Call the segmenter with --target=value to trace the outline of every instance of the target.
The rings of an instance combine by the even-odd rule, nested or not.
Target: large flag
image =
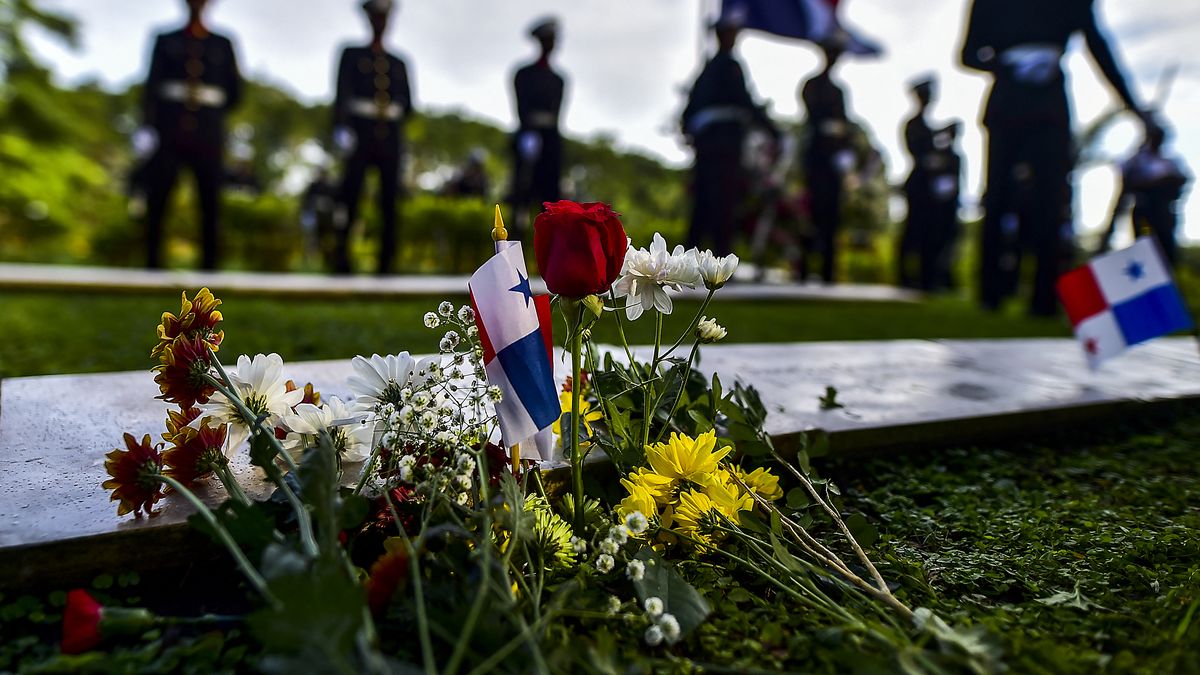
[[[1155,241],[1150,237],[1139,237],[1131,247],[1094,258],[1088,264],[1062,275],[1057,282],[1058,293],[1090,365],[1094,369],[1103,361],[1122,352],[1129,346],[1180,330],[1193,329],[1193,321]]]
[[[551,319],[549,296],[532,294],[520,242],[500,241],[496,243],[497,253],[475,272],[469,282],[469,290],[484,353],[483,357],[488,381],[500,390],[502,397],[496,408],[504,444],[507,449],[535,438],[541,458],[549,460],[552,450],[552,436],[546,432],[559,417],[561,410],[553,377]]]
[[[722,0],[722,16],[736,16],[746,29],[759,30],[783,37],[805,40],[820,44],[831,42],[841,36],[844,40],[844,48],[851,54],[875,56],[882,53],[882,48],[876,43],[843,26],[837,15],[838,0]]]

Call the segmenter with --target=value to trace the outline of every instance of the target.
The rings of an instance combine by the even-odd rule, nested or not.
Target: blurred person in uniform
[[[487,151],[482,148],[474,148],[468,155],[466,159],[443,189],[443,194],[460,197],[475,197],[486,199],[490,190],[490,184],[486,168]]]
[[[718,44],[717,52],[707,63],[693,86],[681,118],[682,131],[696,152],[691,188],[693,201],[690,227],[686,245],[690,247],[710,246],[715,254],[723,256],[732,253],[737,210],[745,195],[747,171],[743,163],[743,150],[749,130],[756,126],[768,132],[773,139],[778,139],[779,132],[761,105],[754,101],[748,89],[743,68],[732,52],[745,21],[743,13],[733,10],[724,12],[713,24]]]
[[[513,163],[512,187],[510,202],[514,213],[510,236],[515,239],[523,238],[528,223],[544,202],[561,200],[561,178],[563,163],[563,143],[559,128],[565,88],[565,78],[551,66],[550,59],[558,41],[559,25],[557,18],[548,17],[535,21],[528,34],[537,41],[540,51],[537,60],[518,69],[513,81],[518,127],[512,141]]]
[[[1094,0],[973,0],[960,59],[966,67],[990,73],[994,81],[982,120],[988,131],[987,186],[980,246],[980,301],[985,308],[997,309],[1005,296],[1015,291],[1022,250],[1029,249],[1038,258],[1030,314],[1051,315],[1058,310],[1054,283],[1068,261],[1066,253],[1073,237],[1070,176],[1073,166],[1071,123],[1062,59],[1070,37],[1081,32],[1096,64],[1126,106],[1141,115],[1148,129],[1151,123],[1134,96],[1095,17]]]
[[[345,219],[337,218],[333,271],[338,274],[352,273],[350,258],[350,234],[356,221],[367,169],[375,168],[379,177],[379,211],[381,222],[377,274],[384,275],[392,273],[398,234],[398,203],[404,145],[403,126],[411,115],[413,105],[408,70],[404,61],[386,50],[383,41],[394,6],[393,0],[369,0],[361,4],[371,26],[372,38],[367,46],[345,48],[340,56],[333,108],[334,144],[344,158],[344,166],[341,199],[345,209]]]
[[[136,155],[147,158],[139,177],[146,191],[146,266],[153,269],[162,267],[163,220],[180,168],[187,167],[195,175],[202,236],[202,269],[211,270],[218,266],[218,224],[226,135],[225,122],[228,111],[237,105],[241,98],[242,86],[232,42],[227,37],[211,32],[202,19],[208,0],[187,0],[189,19],[184,28],[156,36],[149,72],[144,88],[142,105],[144,126],[135,132],[133,140]]]
[[[1132,230],[1134,238],[1148,233],[1156,238],[1164,254],[1173,266],[1178,262],[1178,246],[1176,240],[1178,224],[1177,205],[1192,178],[1181,159],[1167,152],[1164,147],[1168,138],[1168,128],[1157,123],[1148,129],[1146,138],[1135,154],[1121,164],[1121,190],[1107,230],[1102,237],[1100,252],[1106,251],[1119,219],[1132,205]]]
[[[930,272],[925,272],[925,258],[922,262],[922,274],[927,275],[930,290],[950,290],[958,287],[953,272],[956,261],[955,253],[961,230],[959,212],[961,205],[961,180],[963,169],[963,161],[958,146],[960,123],[956,121],[936,132],[934,138],[934,153],[930,159],[929,168],[931,182],[930,201],[930,243],[922,255],[927,255]]]
[[[311,182],[305,190],[301,198],[300,213],[300,223],[305,252],[310,258],[320,257],[331,266],[337,262],[333,258],[338,219],[344,217],[344,210],[339,207],[340,187],[332,179],[326,166],[320,166]]]
[[[825,63],[821,72],[808,80],[801,87],[800,98],[808,117],[807,140],[802,159],[810,200],[811,218],[815,234],[816,249],[822,259],[821,278],[826,283],[832,283],[835,277],[837,253],[837,240],[841,222],[846,176],[855,169],[855,155],[850,143],[850,128],[844,91],[831,74],[843,54],[844,34],[840,34],[821,46]]]

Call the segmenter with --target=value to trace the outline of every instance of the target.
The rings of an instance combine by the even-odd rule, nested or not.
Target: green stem
[[[413,585],[418,632],[418,636],[421,647],[423,664],[426,675],[434,675],[437,671],[426,608],[418,551],[401,524],[402,522],[389,491],[385,490],[383,494],[399,534],[403,541],[410,564],[410,577]]]
[[[307,554],[315,559],[319,554],[319,549],[314,535],[310,513],[284,479],[278,468],[272,463],[268,463],[264,470],[281,491],[296,514],[300,532],[300,538]]]
[[[679,389],[671,406],[667,413],[667,420],[673,419],[675,411],[681,400],[692,371],[693,364],[699,349],[699,341],[696,341],[693,345],[686,364],[684,374]],[[656,443],[660,442],[670,427],[670,424],[664,424],[657,435],[655,441]]]
[[[229,464],[226,461],[223,465],[214,469],[214,473],[224,486],[229,497],[245,506],[250,505],[250,500],[236,479]]]
[[[362,492],[370,475],[374,469],[375,463],[377,461],[379,452],[382,447],[382,442],[378,445],[376,445],[367,461],[363,466],[361,475],[354,489],[353,494],[358,496]]]
[[[584,516],[583,459],[579,439],[582,384],[581,385],[582,339],[581,323],[577,318],[573,333],[571,337],[572,381],[571,404],[571,431],[570,442],[575,504],[574,505],[574,528],[577,536],[584,536],[585,521]]]
[[[493,671],[512,651],[544,624],[558,614],[552,611],[547,613],[540,619],[529,625],[520,633],[511,639],[494,652],[484,661],[471,671],[468,675],[479,675]]]
[[[710,303],[716,291],[710,290],[696,313],[688,327],[680,336],[679,338],[663,356],[663,358],[669,357],[683,342],[686,338],[694,332],[700,320]]]
[[[159,479],[188,500],[201,516],[214,531],[217,536],[226,547],[247,579],[268,602],[278,608],[282,606],[278,599],[269,591],[266,581],[252,565],[231,535],[217,519],[210,509],[193,493],[181,483],[166,475],[160,475]]]

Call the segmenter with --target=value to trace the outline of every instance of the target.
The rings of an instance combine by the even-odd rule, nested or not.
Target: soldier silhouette
[[[777,138],[779,133],[761,105],[754,101],[748,89],[743,68],[733,53],[745,16],[736,9],[724,13],[713,23],[718,45],[717,52],[707,63],[692,88],[680,121],[684,134],[694,148],[695,158],[691,189],[693,202],[687,247],[710,246],[718,256],[732,253],[736,211],[744,194],[747,173],[742,161],[743,149],[748,131],[754,126],[759,126]]]
[[[1022,250],[1032,250],[1038,261],[1029,313],[1050,316],[1056,312],[1055,281],[1066,260],[1072,232],[1070,173],[1074,167],[1070,115],[1061,61],[1071,35],[1082,33],[1097,65],[1127,107],[1140,113],[1148,127],[1151,123],[1141,110],[1096,19],[1093,0],[974,0],[970,13],[961,58],[963,65],[992,74],[994,80],[982,121],[988,132],[987,186],[980,246],[980,301],[985,308],[994,309],[1015,289]]]
[[[850,128],[844,91],[831,75],[842,55],[844,35],[839,34],[837,38],[822,45],[825,64],[821,72],[802,84],[800,97],[808,116],[807,141],[802,160],[808,189],[812,223],[815,231],[817,251],[822,259],[821,277],[825,283],[833,283],[835,276],[837,252],[837,238],[840,227],[845,176],[854,170],[855,157],[850,144]]]
[[[558,40],[559,26],[556,18],[543,18],[530,27],[529,34],[538,42],[540,53],[537,60],[518,69],[513,81],[518,127],[512,141],[513,167],[511,203],[514,214],[512,230],[514,239],[522,238],[532,209],[537,210],[542,203],[561,200],[561,177],[563,162],[563,145],[559,127],[565,88],[565,78],[551,66],[550,59]]]
[[[218,225],[226,134],[225,123],[227,112],[239,103],[242,88],[233,45],[229,38],[211,32],[202,19],[208,0],[187,0],[189,19],[184,28],[156,36],[149,71],[143,93],[143,127],[135,132],[134,144],[140,153],[149,157],[142,174],[146,192],[146,264],[148,268],[162,268],[162,225],[167,206],[181,167],[189,167],[196,179],[196,194],[201,218],[202,248],[201,268],[211,270],[218,266]]]
[[[335,254],[334,273],[347,274],[352,271],[349,250],[351,232],[355,223],[367,169],[375,168],[379,176],[379,208],[381,227],[377,274],[384,275],[392,272],[397,240],[398,201],[404,145],[403,126],[412,113],[413,105],[408,71],[405,62],[385,49],[383,42],[393,8],[393,0],[369,0],[361,5],[371,25],[372,41],[366,46],[344,48],[341,55],[337,73],[336,93],[333,108],[335,145],[345,158],[341,197],[346,217],[336,219]]]

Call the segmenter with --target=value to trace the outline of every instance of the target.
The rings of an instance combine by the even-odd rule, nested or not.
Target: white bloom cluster
[[[614,285],[614,296],[626,298],[625,307],[627,318],[635,321],[645,310],[654,309],[665,315],[674,311],[670,293],[703,285],[710,290],[720,289],[731,278],[739,262],[735,254],[719,258],[710,251],[686,250],[679,244],[669,253],[664,237],[656,232],[649,248],[629,248],[620,275]]]
[[[625,517],[624,524],[628,531],[635,536],[639,536],[645,532],[649,526],[649,522],[645,515],[640,511],[635,511]]]
[[[665,641],[669,644],[673,644],[679,640],[682,634],[680,625],[675,617],[671,613],[666,613],[663,601],[657,597],[648,597],[644,602],[643,607],[645,615],[650,624],[644,635],[644,640],[648,646],[656,646]]]

